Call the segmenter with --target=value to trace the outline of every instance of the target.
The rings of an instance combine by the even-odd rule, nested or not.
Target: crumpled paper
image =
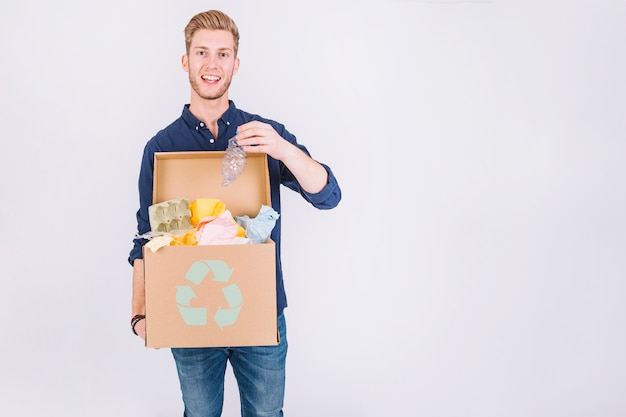
[[[238,216],[235,219],[238,224],[246,230],[246,237],[251,240],[252,243],[264,243],[269,238],[278,218],[280,215],[271,207],[264,205],[262,205],[260,210],[256,217],[251,219],[248,215]]]
[[[185,231],[176,231],[161,235],[157,235],[144,245],[153,252],[155,252],[159,249],[165,246],[190,246],[197,245],[196,233],[195,229]]]
[[[240,225],[236,223],[230,211],[226,209],[219,217],[207,216],[200,221],[197,227],[196,238],[199,245],[241,244],[250,243],[250,240],[242,236],[241,231],[242,229]]]
[[[169,235],[163,235],[154,237],[150,241],[145,244],[145,247],[149,248],[152,252],[156,252],[159,249],[165,246],[167,246],[173,241],[173,237],[168,234]]]

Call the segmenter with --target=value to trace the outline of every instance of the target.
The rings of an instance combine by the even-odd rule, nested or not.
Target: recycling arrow
[[[213,281],[224,282],[228,282],[233,271],[233,269],[229,268],[227,264],[223,261],[219,260],[215,260],[213,261],[205,261],[210,267],[214,274]]]
[[[230,308],[242,305],[243,300],[238,284],[235,283],[230,285],[223,288],[222,291],[228,304]]]
[[[185,323],[188,325],[203,326],[207,326],[207,308],[195,307],[189,307],[177,306]]]
[[[213,276],[212,281],[222,283],[226,283],[230,280],[233,270],[223,260],[203,260],[194,262],[185,275],[186,280],[196,285],[200,285],[212,271]],[[181,286],[177,286],[176,299],[178,309],[185,323],[189,325],[207,326],[208,309],[203,307],[190,307],[191,301],[197,297],[191,286],[185,285]],[[239,287],[237,283],[233,283],[222,288],[222,293],[228,305],[228,309],[219,306],[214,316],[214,320],[222,331],[225,326],[233,325],[237,320],[243,304],[243,298]]]
[[[176,300],[179,305],[188,306],[191,304],[191,299],[197,298],[193,290],[190,286],[177,286]]]
[[[187,280],[197,285],[199,285],[204,279],[210,270],[208,265],[204,262],[198,261],[192,264],[185,277]]]
[[[238,317],[241,307],[242,306],[230,309],[224,309],[220,306],[216,312],[214,319],[218,325],[223,331],[223,327],[234,324]]]
[[[218,260],[205,260],[203,261],[197,261],[192,264],[185,277],[189,281],[197,285],[201,283],[208,274],[209,272],[213,272],[214,277],[213,280],[220,282],[228,282],[233,271],[224,261]]]

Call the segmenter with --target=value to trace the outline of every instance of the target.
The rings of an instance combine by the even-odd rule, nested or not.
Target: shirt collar
[[[202,128],[206,128],[205,123],[200,120],[192,114],[189,110],[190,104],[185,104],[183,109],[182,116],[183,120],[193,129],[198,130]],[[218,123],[224,124],[229,127],[235,121],[236,113],[236,107],[233,101],[229,99],[229,106],[222,116],[218,119]]]

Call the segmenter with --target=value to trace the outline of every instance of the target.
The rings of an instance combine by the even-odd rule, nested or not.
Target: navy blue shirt
[[[225,151],[230,138],[236,135],[238,126],[256,120],[270,124],[284,139],[297,146],[310,156],[308,150],[302,145],[297,143],[296,137],[285,129],[284,125],[238,109],[231,100],[228,109],[218,121],[218,138],[214,137],[206,125],[189,111],[189,104],[185,105],[180,117],[148,141],[145,145],[138,182],[140,207],[136,214],[137,222],[137,233],[141,235],[150,231],[148,208],[153,202],[153,186],[154,152],[202,151]],[[301,194],[304,199],[318,209],[330,209],[336,207],[341,198],[341,191],[336,179],[329,167],[322,164],[328,174],[328,184],[318,193],[312,194],[303,190],[296,179],[283,163],[268,156],[271,196],[271,203],[274,210],[281,214],[280,189],[281,184]],[[279,216],[271,235],[276,247],[276,276],[277,310],[279,316],[287,305],[283,281],[281,261],[281,216]],[[142,247],[148,240],[138,238],[133,241],[134,245],[130,252],[128,260],[132,266],[135,259],[142,258]]]

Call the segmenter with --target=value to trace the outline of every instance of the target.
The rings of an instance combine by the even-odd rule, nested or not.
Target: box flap
[[[155,153],[153,193],[153,204],[180,198],[187,198],[190,202],[199,198],[214,198],[222,201],[233,216],[247,215],[253,218],[257,215],[262,205],[271,206],[271,194],[269,182],[269,172],[267,162],[267,155],[262,153],[249,153],[246,157],[246,166],[243,172],[228,186],[222,186],[223,177],[221,171],[221,163],[226,151],[194,151],[192,152],[159,152]]]

